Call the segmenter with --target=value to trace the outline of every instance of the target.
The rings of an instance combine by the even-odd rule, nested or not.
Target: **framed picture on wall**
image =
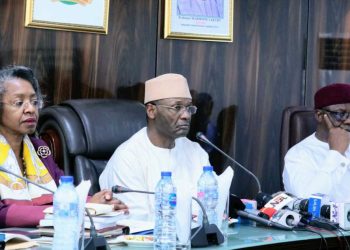
[[[165,0],[164,27],[164,38],[169,39],[179,39],[200,40],[226,42],[233,42],[233,18],[234,0]]]
[[[96,33],[107,34],[108,28],[109,0],[26,0],[26,7],[25,26],[28,27],[50,29]]]

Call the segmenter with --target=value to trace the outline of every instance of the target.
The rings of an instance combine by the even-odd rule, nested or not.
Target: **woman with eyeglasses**
[[[285,157],[285,163],[283,175],[283,179],[285,190],[301,198],[308,198],[313,194],[320,193],[329,197],[332,201],[341,202],[350,202],[350,150],[349,146],[350,140],[350,119],[349,115],[350,111],[350,84],[336,83],[338,84],[331,84],[318,90],[314,96],[315,112],[315,117],[318,122],[316,132],[294,146],[288,151]]]
[[[0,70],[0,113],[1,117],[0,124],[0,166],[11,172],[29,179],[44,187],[54,191],[57,189],[58,181],[63,172],[55,163],[48,147],[45,142],[33,136],[35,131],[39,115],[39,111],[43,103],[43,99],[38,82],[31,69],[23,66],[10,66]],[[52,204],[52,194],[31,184],[28,184],[22,180],[6,172],[0,171],[0,227],[30,227],[38,225],[40,219],[44,217],[43,210]],[[89,202],[96,203],[105,203],[114,204],[115,209],[128,209],[120,200],[113,199],[111,191],[104,190],[91,197]]]

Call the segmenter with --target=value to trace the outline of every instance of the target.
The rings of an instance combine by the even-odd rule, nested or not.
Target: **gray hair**
[[[27,81],[30,83],[34,90],[39,102],[43,102],[43,98],[37,78],[35,77],[32,69],[28,67],[24,66],[11,65],[0,69],[0,117],[2,116],[3,108],[2,101],[4,93],[6,92],[5,85],[6,82],[15,79],[22,79]]]
[[[5,82],[18,78],[25,80],[29,82],[33,88],[39,101],[43,102],[43,97],[41,93],[40,87],[37,79],[34,75],[34,74],[31,68],[24,66],[8,66],[0,70],[0,101],[2,101],[2,98],[6,90],[5,89]]]

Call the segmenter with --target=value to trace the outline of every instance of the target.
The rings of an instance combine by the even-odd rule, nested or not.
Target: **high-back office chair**
[[[99,176],[105,167],[107,162],[117,147],[146,124],[146,117],[144,105],[135,101],[111,99],[77,99],[63,102],[62,104],[51,106],[46,108],[41,111],[38,126],[39,136],[47,142],[58,165],[64,170],[65,174],[74,175],[76,184],[83,180],[91,179],[92,185],[90,195],[100,190],[98,182]]]
[[[284,109],[282,116],[282,123],[280,141],[280,166],[281,190],[284,190],[282,176],[284,165],[284,157],[288,150],[293,146],[308,136],[315,132],[317,126],[317,122],[315,118],[314,109],[309,107],[301,106],[292,106]]]

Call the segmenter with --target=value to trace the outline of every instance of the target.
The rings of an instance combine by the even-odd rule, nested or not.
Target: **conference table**
[[[276,249],[280,250],[297,249],[305,249],[309,250],[318,249],[345,249],[346,245],[344,237],[350,242],[350,232],[342,231],[342,234],[334,231],[332,232],[319,229],[313,229],[320,233],[321,233],[327,243],[327,247],[318,234],[305,231],[287,231],[276,229],[267,228],[262,226],[254,226],[237,224],[228,229],[228,239],[225,244],[218,246],[211,246],[204,248],[194,248],[199,250],[206,249],[216,249],[220,250],[233,249]],[[111,249],[116,250],[145,249],[153,249],[152,244],[147,247],[142,247],[114,245],[110,245]],[[42,250],[47,249],[51,249],[51,245],[43,245],[34,249],[38,249]]]

